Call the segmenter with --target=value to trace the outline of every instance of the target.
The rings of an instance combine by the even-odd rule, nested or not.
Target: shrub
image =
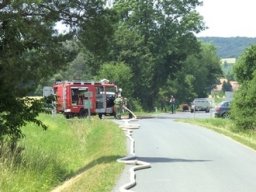
[[[254,77],[251,81],[245,82],[243,84],[240,88],[236,93],[234,97],[231,108],[231,117],[234,121],[235,124],[237,128],[248,129],[252,129],[256,128],[256,120],[255,122],[256,116],[256,110],[255,112],[256,104],[256,73],[254,73]]]

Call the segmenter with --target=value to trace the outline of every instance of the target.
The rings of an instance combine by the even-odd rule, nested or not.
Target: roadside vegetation
[[[153,1],[115,0],[113,6],[106,6],[106,1],[72,1],[64,0],[60,1],[32,0],[28,1],[6,0],[0,2],[0,72],[0,191],[46,191],[83,170],[88,174],[82,184],[83,190],[94,191],[109,191],[114,176],[120,171],[122,166],[115,163],[115,159],[124,154],[124,143],[121,131],[116,128],[113,123],[94,119],[90,121],[78,119],[67,120],[59,116],[53,118],[48,115],[42,115],[42,103],[37,100],[31,100],[26,96],[37,95],[42,95],[42,86],[51,86],[54,81],[78,79],[85,80],[97,80],[106,78],[115,83],[123,90],[122,95],[128,99],[128,104],[131,110],[140,112],[167,111],[171,94],[175,96],[177,104],[189,104],[195,97],[206,97],[218,82],[219,78],[223,76],[215,47],[211,44],[205,43],[197,39],[196,34],[205,29],[203,19],[196,10],[201,4],[200,0],[182,1]],[[256,45],[244,51],[237,63],[234,73],[241,87],[235,95],[232,103],[231,118],[236,131],[248,133],[254,133],[256,126]],[[61,34],[55,27],[62,22],[69,30]],[[76,188],[70,191],[80,191]],[[105,183],[101,182],[103,176]]]
[[[99,120],[95,117],[90,120],[86,119],[77,119],[67,120],[61,115],[52,116],[45,114],[40,114],[39,119],[45,123],[48,127],[46,131],[38,127],[33,123],[29,123],[22,129],[26,137],[20,140],[15,153],[9,154],[8,147],[5,152],[2,148],[0,159],[0,191],[7,192],[34,191],[41,192],[50,191],[55,187],[63,183],[62,182],[80,174],[79,180],[66,187],[63,191],[108,192],[112,189],[124,166],[115,161],[126,154],[126,146],[123,132],[113,122],[106,120]]]
[[[234,67],[234,71],[238,82],[239,82],[240,86],[239,91],[235,92],[231,107],[231,118],[234,122],[237,127],[243,129],[256,130],[256,110],[255,112],[256,104],[256,45],[253,45],[248,48],[243,53]]]
[[[231,102],[230,119],[215,119],[193,120],[185,120],[187,121],[202,125],[208,127],[226,135],[231,137],[236,140],[253,148],[256,149],[256,110],[255,112],[256,104],[256,45],[252,45],[248,47],[238,59],[237,63],[234,66],[234,73],[236,78],[240,85],[239,89],[234,92],[234,96]]]
[[[256,132],[255,130],[247,129],[240,129],[235,126],[232,120],[228,119],[216,118],[209,118],[207,119],[187,119],[177,120],[182,122],[195,124],[197,125],[211,129],[217,132],[227,136],[241,143],[250,147],[255,150],[256,150]]]
[[[60,3],[56,1],[37,0],[23,1],[13,0],[0,3],[0,29],[1,33],[0,42],[0,95],[0,149],[3,143],[7,143],[12,150],[16,150],[16,144],[23,135],[21,128],[28,122],[36,123],[47,129],[43,121],[37,121],[37,115],[42,111],[39,101],[29,101],[30,105],[27,105],[26,97],[43,95],[42,90],[43,86],[52,86],[55,81],[62,80],[93,80],[108,79],[122,89],[122,95],[128,99],[128,104],[133,111],[143,111],[151,112],[155,107],[159,109],[168,102],[170,95],[175,95],[177,102],[187,102],[197,96],[207,96],[209,88],[216,84],[218,77],[222,74],[215,48],[211,45],[203,43],[196,38],[195,34],[205,29],[203,19],[197,11],[197,7],[201,5],[200,0],[186,1],[138,1],[130,0],[126,1],[116,0],[112,5],[106,6],[107,1],[80,1],[72,2],[64,0]],[[60,22],[68,28],[64,33],[58,32]]]

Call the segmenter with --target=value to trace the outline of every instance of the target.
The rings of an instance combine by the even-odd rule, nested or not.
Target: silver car
[[[207,98],[195,98],[191,105],[191,113],[198,111],[205,111],[207,113],[210,111],[211,107],[211,101]]]

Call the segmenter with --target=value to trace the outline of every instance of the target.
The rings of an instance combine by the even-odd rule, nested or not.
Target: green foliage
[[[216,84],[218,81],[218,77],[222,75],[219,58],[217,56],[216,51],[213,45],[202,43],[201,46],[200,52],[189,56],[184,63],[182,69],[175,74],[175,79],[168,79],[167,83],[160,89],[164,91],[163,96],[169,98],[171,94],[175,96],[178,103],[189,103],[196,97],[207,97],[211,90]]]
[[[0,124],[1,128],[0,135],[0,142],[7,136],[12,138],[11,140],[20,138],[22,135],[20,127],[30,121],[43,125],[35,118],[38,113],[38,105],[36,101],[30,106],[26,106],[25,102],[21,98],[32,93],[38,85],[66,67],[69,62],[73,60],[78,50],[70,48],[67,41],[74,36],[82,42],[85,48],[89,53],[99,55],[107,50],[107,42],[112,33],[112,24],[115,16],[112,11],[104,8],[104,1],[80,1],[76,0],[72,1],[64,0],[59,1],[49,0],[31,0],[23,1],[15,0],[11,1],[5,0],[0,5],[0,96],[1,101],[0,110]],[[59,34],[55,27],[58,21],[69,27],[66,34]],[[71,66],[76,66],[76,62],[81,62],[81,59],[77,57],[80,61],[75,61]]]
[[[0,41],[0,122],[1,129],[0,134],[0,142],[11,140],[11,148],[22,135],[20,128],[30,121],[31,121],[41,125],[43,124],[35,118],[40,110],[39,101],[28,101],[28,99],[19,99],[21,98],[33,90],[41,79],[50,75],[70,59],[71,53],[62,46],[62,42],[66,39],[64,36],[56,36],[53,27],[55,18],[48,18],[49,12],[43,8],[41,10],[36,2],[4,1],[0,8],[1,13],[0,18],[0,30],[1,34]]]
[[[160,87],[166,82],[169,77],[173,77],[176,72],[180,70],[182,63],[188,55],[197,51],[199,47],[193,32],[200,32],[204,27],[201,16],[194,9],[201,3],[197,0],[183,1],[137,1],[131,0],[123,1],[119,1],[115,1],[114,8],[117,12],[120,18],[116,28],[110,56],[110,59],[116,61],[124,61],[131,69],[134,76],[134,98],[140,98],[143,108],[148,109],[152,109]]]
[[[212,89],[218,82],[218,78],[223,75],[222,74],[219,57],[217,56],[216,49],[213,45],[209,44],[204,44],[203,42],[201,49],[201,54],[200,52],[198,56],[196,54],[195,56],[194,65],[193,69],[191,65],[189,69],[188,67],[188,72],[194,70],[194,76],[196,80],[194,85],[195,87],[195,91],[198,95],[198,97],[204,97],[208,95]]]
[[[231,116],[235,123],[237,127],[237,128],[248,129],[254,129],[256,128],[256,124],[255,120],[256,116],[255,108],[256,106],[256,46],[254,45],[247,49],[242,55],[239,59],[235,67],[235,72],[238,80],[241,84],[240,88],[236,93],[233,101],[232,104],[231,112]]]
[[[26,98],[15,98],[14,95],[6,94],[8,92],[0,94],[0,128],[1,126],[0,133],[0,155],[3,148],[9,146],[10,152],[14,152],[17,146],[17,142],[23,135],[21,129],[28,122],[32,122],[46,129],[46,127],[41,121],[36,118],[38,114],[42,111],[43,106],[43,102],[41,100]]]
[[[256,106],[256,73],[251,81],[243,83],[240,88],[236,93],[234,97],[234,99],[232,103],[231,113],[231,117],[234,121],[237,128],[248,129],[255,129],[256,127],[256,120],[255,122],[256,116],[255,108]]]
[[[88,19],[83,23],[80,25],[80,29],[78,33],[78,38],[83,45],[93,54],[97,57],[101,56],[103,59],[108,52],[108,47],[110,39],[113,33],[113,29],[112,25],[116,20],[116,15],[112,11],[103,8],[103,2],[105,1],[87,1],[92,3],[91,4],[90,6],[94,6],[95,7],[90,7],[91,10],[89,10],[91,15],[89,16],[93,18],[94,19]],[[98,69],[96,64],[96,66],[93,66],[97,69],[95,71]],[[87,9],[87,6],[83,8]]]
[[[244,81],[249,81],[253,79],[253,74],[256,69],[256,45],[252,45],[251,47],[247,48],[238,60],[234,68],[235,73],[238,81],[241,83],[246,82]]]
[[[139,99],[137,99],[131,98],[133,99],[128,99],[128,106],[127,107],[131,110],[135,112],[144,112],[144,111]]]
[[[232,71],[229,71],[226,75],[225,73],[225,78],[229,80],[229,81],[233,80],[234,82],[236,80],[235,75],[233,71],[233,67],[231,70]]]
[[[1,36],[0,41],[0,61],[1,81],[3,85],[9,88],[11,87],[11,91],[17,96],[23,96],[34,89],[39,81],[46,75],[50,76],[68,60],[70,59],[71,53],[63,47],[62,43],[67,37],[54,35],[55,33],[53,28],[54,22],[54,18],[47,19],[47,13],[40,9],[36,10],[37,9],[28,2],[27,7],[18,1],[14,1],[10,6],[7,0],[7,4],[1,10],[2,13],[0,17],[1,22],[0,25]],[[43,15],[40,17],[35,15]]]
[[[78,53],[74,59],[66,65],[64,69],[58,71],[58,73],[54,74],[51,79],[48,79],[48,81],[42,82],[43,86],[47,85],[51,86],[56,80],[89,80],[93,78],[92,71],[93,63],[95,63],[95,58],[93,54],[82,46],[82,48],[80,43],[74,40],[72,41],[64,43],[67,48],[67,49],[72,50]]]
[[[132,87],[133,85],[133,98],[143,98],[143,103],[145,107],[145,103],[150,96],[146,93],[150,90],[151,83],[150,85],[150,78],[151,80],[154,73],[152,70],[153,62],[153,58],[152,54],[149,49],[144,43],[143,36],[139,34],[136,30],[131,28],[125,24],[121,24],[123,25],[119,26],[115,33],[114,44],[113,48],[110,52],[110,59],[117,62],[123,62],[131,69],[133,76]]]
[[[25,150],[20,151],[18,159],[11,161],[8,156],[0,155],[0,191],[16,192],[25,191],[34,191],[41,192],[50,191],[55,187],[70,178],[84,172],[74,184],[80,185],[85,188],[74,190],[65,189],[68,191],[81,191],[90,192],[95,191],[110,192],[116,181],[116,177],[122,172],[123,165],[116,162],[116,159],[122,157],[125,153],[125,141],[123,131],[117,127],[114,123],[106,120],[90,119],[79,119],[67,120],[61,115],[52,116],[45,114],[40,114],[39,119],[47,124],[49,131],[44,131],[32,123],[28,123],[25,127],[22,128],[26,137],[19,141],[19,146],[25,147]],[[97,182],[100,180],[104,180],[104,182]]]
[[[64,72],[59,72],[55,77],[62,79],[79,79],[97,78],[107,63],[123,63],[131,70],[132,78],[130,82],[130,72],[126,75],[119,75],[119,78],[115,77],[116,83],[122,87],[126,96],[137,99],[144,109],[152,110],[158,94],[161,88],[168,80],[172,81],[178,72],[183,68],[184,62],[189,55],[199,52],[200,46],[194,34],[204,29],[202,18],[196,11],[196,7],[200,5],[199,0],[181,1],[158,1],[154,2],[148,1],[143,1],[127,0],[125,1],[115,1],[114,6],[112,10],[102,9],[102,4],[99,2],[90,2],[95,5],[95,9],[90,10],[89,6],[85,8],[85,12],[89,10],[95,18],[95,22],[92,20],[86,21],[81,24],[82,20],[77,21],[76,26],[80,26],[78,33],[78,46],[82,47],[78,58],[72,62]],[[188,74],[185,78],[187,86],[191,89],[194,77]],[[102,77],[106,78],[107,73],[114,74],[105,68]],[[104,23],[111,23],[105,27]],[[96,12],[99,13],[96,18]],[[74,6],[71,2],[71,7]],[[107,75],[112,77],[114,75]],[[63,20],[68,24],[70,23]],[[110,35],[114,32],[113,36]]]
[[[234,69],[233,71],[234,65],[236,63],[228,63],[225,61],[222,65],[221,63],[221,68],[223,72],[224,77],[230,81],[231,80],[236,80],[235,78]]]
[[[123,91],[122,95],[129,98],[131,97],[133,88],[132,87],[132,80],[133,76],[131,70],[128,66],[123,63],[104,63],[99,72],[98,75],[97,79],[101,79],[105,78],[117,84]]]

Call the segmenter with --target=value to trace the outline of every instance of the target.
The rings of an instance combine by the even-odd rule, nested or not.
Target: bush
[[[234,69],[237,79],[241,85],[239,90],[236,93],[231,108],[231,117],[234,121],[235,124],[238,129],[256,129],[256,120],[255,122],[256,114],[255,110],[256,104],[256,45],[253,45],[245,50],[245,51],[241,56],[236,64]]]
[[[255,129],[256,127],[256,120],[255,122],[256,116],[256,110],[255,112],[256,104],[256,72],[253,79],[243,84],[240,88],[236,93],[233,100],[231,108],[231,118],[233,119],[235,124],[238,129],[242,128],[243,129]]]
[[[140,99],[132,99],[128,100],[128,108],[133,111],[139,112],[143,112],[143,109],[140,101],[138,100]]]

